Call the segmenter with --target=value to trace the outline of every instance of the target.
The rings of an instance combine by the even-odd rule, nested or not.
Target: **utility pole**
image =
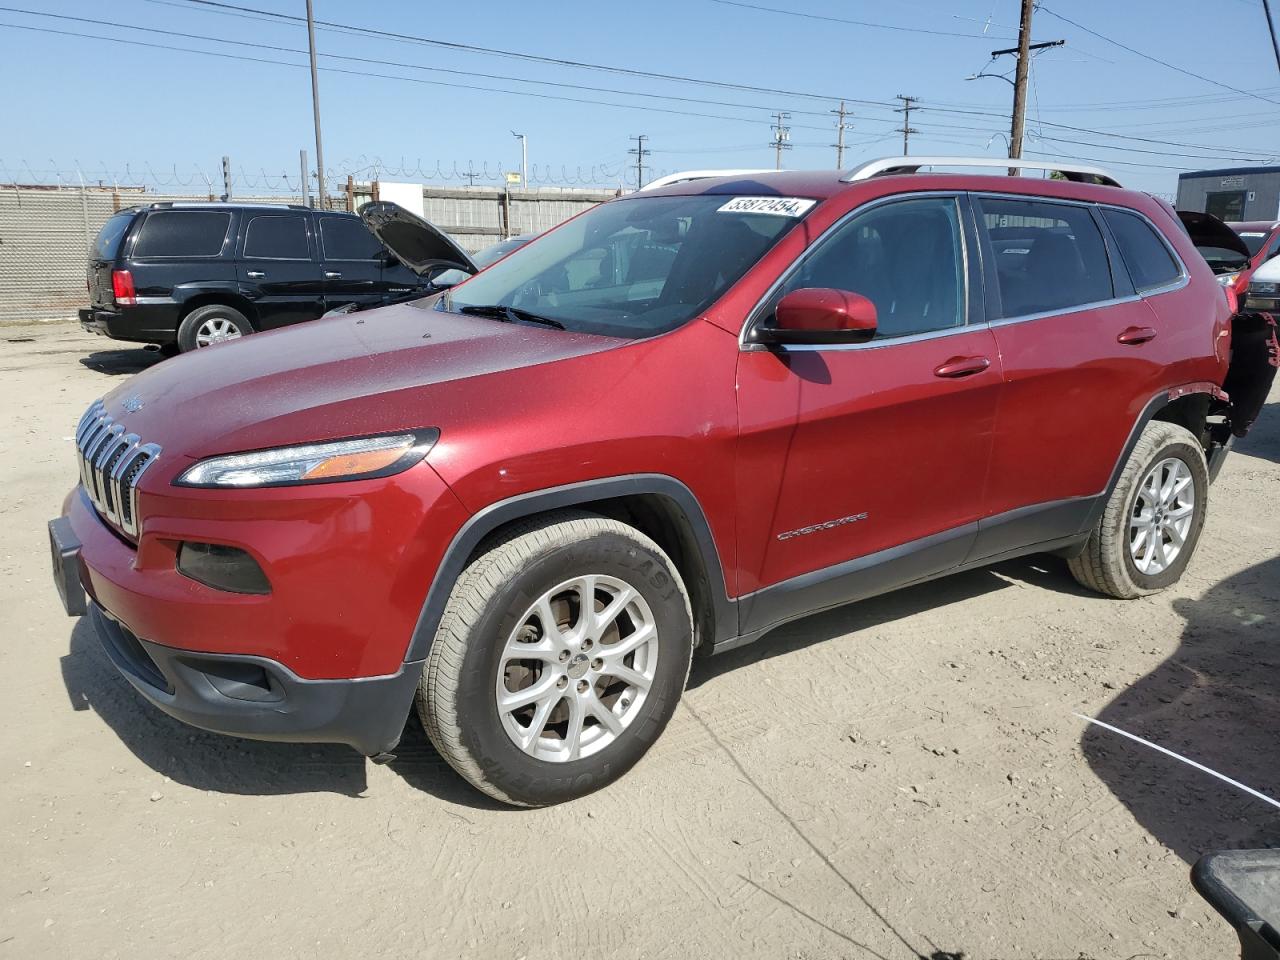
[[[475,187],[475,178],[478,174],[473,169],[473,165],[470,160],[468,163],[468,170],[465,175],[469,180],[469,186]]]
[[[224,190],[221,200],[224,202],[230,201],[232,197],[232,184],[231,161],[229,156],[224,155],[221,161]]]
[[[527,159],[527,135],[511,131],[513,136],[521,141],[522,158],[521,171],[521,183],[524,188],[528,190]]]
[[[635,155],[636,159],[636,167],[637,191],[641,189],[644,185],[644,158],[650,155],[651,151],[643,146],[648,139],[647,135],[639,135],[628,138],[636,141],[637,146],[628,150],[629,154]]]
[[[1022,0],[1018,47],[992,51],[992,59],[1012,54],[1017,56],[1014,83],[1014,95],[1009,143],[1009,159],[1021,159],[1024,138],[1026,99],[1031,52],[1065,44],[1065,39],[1031,44],[1032,22],[1035,0]],[[1010,168],[1009,175],[1016,175],[1016,168]]]
[[[834,146],[836,150],[836,170],[842,170],[844,166],[843,160],[845,147],[844,140],[844,134],[852,125],[845,122],[847,114],[845,101],[841,100],[838,110],[830,111],[837,115],[837,142]]]
[[[305,149],[300,149],[301,201],[304,206],[310,206],[309,191],[309,176],[307,152]]]
[[[774,137],[770,144],[775,148],[775,169],[781,170],[781,159],[783,151],[792,149],[789,126],[784,123],[792,117],[788,112],[776,112],[775,117],[775,124],[773,125]]]
[[[901,130],[903,137],[903,156],[907,156],[909,152],[909,138],[911,134],[919,133],[919,131],[911,127],[909,121],[910,113],[919,98],[898,94],[895,98],[903,102],[902,108],[895,108],[895,112],[903,113],[904,118]]]
[[[318,79],[312,0],[306,0],[306,7],[310,60],[310,66],[313,103],[313,114],[317,159],[317,188],[318,206],[322,209],[326,208],[326,190],[323,157]]]

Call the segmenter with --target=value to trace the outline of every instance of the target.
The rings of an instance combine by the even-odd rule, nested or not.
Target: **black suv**
[[[391,255],[354,214],[319,211],[299,205],[212,203],[157,203],[123,210],[108,219],[89,253],[87,281],[91,307],[78,312],[84,329],[120,340],[158,344],[165,352],[187,351],[255,332],[313,319],[334,308],[348,304],[374,305],[431,290],[430,284]]]

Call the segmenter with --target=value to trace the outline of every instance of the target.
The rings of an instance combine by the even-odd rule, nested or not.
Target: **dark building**
[[[1263,221],[1280,219],[1280,166],[1254,167],[1219,169],[1184,173],[1179,176],[1176,207],[1180,210],[1188,210],[1212,214],[1226,221]]]

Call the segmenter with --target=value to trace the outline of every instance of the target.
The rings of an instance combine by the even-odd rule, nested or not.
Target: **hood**
[[[357,211],[365,225],[392,254],[409,269],[422,276],[445,269],[459,269],[471,275],[479,271],[468,255],[439,228],[392,202],[380,201],[363,204]]]
[[[434,298],[322,320],[230,341],[164,361],[129,380],[104,398],[108,413],[141,438],[181,457],[198,458],[220,453],[426,427],[446,428],[453,405],[466,402],[469,390],[501,391],[500,377],[525,368],[547,365],[547,377],[555,378],[554,362],[622,346],[629,341],[459,315],[433,310]]]
[[[1192,211],[1177,211],[1177,215],[1190,236],[1195,246],[1222,248],[1238,253],[1247,261],[1252,255],[1241,237],[1224,222],[1214,215]]]

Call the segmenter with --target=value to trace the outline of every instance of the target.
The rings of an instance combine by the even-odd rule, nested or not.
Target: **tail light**
[[[136,296],[134,284],[130,271],[126,270],[112,270],[112,285],[114,302],[119,305],[129,306],[136,305]]]

